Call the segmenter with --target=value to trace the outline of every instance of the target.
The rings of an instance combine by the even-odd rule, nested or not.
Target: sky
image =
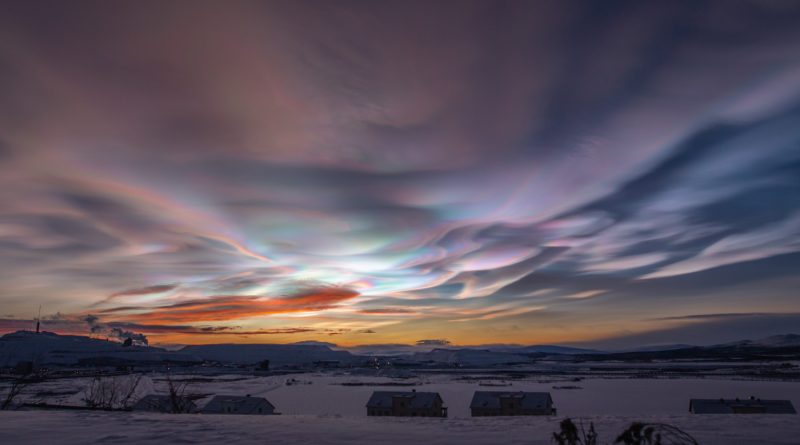
[[[705,344],[796,331],[800,323],[800,4],[794,1],[417,1],[49,2],[0,2],[0,333],[30,328],[41,305],[44,330],[109,337],[146,336],[152,344],[333,342],[339,344],[568,344],[617,346],[679,342]]]

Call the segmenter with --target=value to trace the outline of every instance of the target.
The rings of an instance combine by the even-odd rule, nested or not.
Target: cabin
[[[768,400],[752,397],[745,399],[690,399],[689,411],[694,414],[797,414],[792,402],[788,400]]]
[[[222,395],[216,395],[201,410],[201,414],[229,414],[252,415],[271,415],[275,414],[275,407],[266,399],[262,397]]]
[[[180,397],[173,400],[169,395],[162,395],[150,394],[140,399],[133,407],[133,411],[168,413],[194,413],[198,412],[196,404],[191,400],[185,397]]]
[[[517,392],[495,391],[475,391],[470,406],[472,417],[491,416],[523,416],[546,415],[556,415],[556,409],[553,405],[553,401],[549,392]]]
[[[374,391],[366,406],[368,416],[390,416],[413,417],[447,417],[447,410],[439,393],[431,392],[417,392],[414,390],[406,392],[394,391]]]

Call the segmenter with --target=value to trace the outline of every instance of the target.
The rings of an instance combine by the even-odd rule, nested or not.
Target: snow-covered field
[[[577,382],[559,382],[539,383],[535,380],[509,382],[513,386],[503,387],[481,387],[478,383],[453,380],[448,376],[437,376],[423,379],[421,384],[414,387],[419,391],[435,391],[441,394],[447,406],[450,417],[470,417],[468,406],[475,390],[550,391],[560,416],[589,416],[598,415],[633,416],[642,414],[655,415],[680,415],[688,413],[689,398],[748,397],[752,395],[761,398],[789,398],[796,406],[800,406],[800,384],[793,382],[781,382],[705,379],[596,379]],[[359,416],[365,413],[364,405],[372,391],[385,388],[365,386],[340,386],[341,381],[386,381],[385,379],[314,376],[312,385],[288,386],[272,386],[273,382],[265,383],[257,392],[258,383],[242,381],[220,384],[219,392],[241,393],[245,388],[250,388],[251,394],[265,396],[276,405],[281,412],[289,414],[309,414]],[[577,385],[584,389],[556,390],[552,386]]]
[[[433,444],[470,443],[548,444],[560,418],[569,417],[593,421],[601,434],[602,443],[612,443],[617,434],[634,421],[663,422],[673,424],[691,433],[704,444],[800,444],[800,419],[796,416],[731,415],[695,416],[687,413],[689,398],[744,397],[752,395],[762,398],[787,398],[800,407],[800,383],[785,382],[713,379],[588,379],[578,382],[523,380],[508,381],[512,386],[496,387],[479,386],[480,379],[465,381],[450,375],[432,375],[403,380],[342,374],[315,373],[284,376],[260,377],[230,375],[217,377],[211,382],[196,382],[189,385],[187,392],[209,394],[249,394],[267,397],[284,415],[265,417],[86,412],[20,411],[0,412],[0,444],[83,444],[87,443],[122,444],[151,443],[283,443],[300,444],[424,443]],[[385,386],[342,386],[354,382],[369,384],[413,382],[418,391],[439,391],[449,409],[449,419],[374,418],[365,416],[364,404],[373,390],[392,388]],[[468,406],[474,390],[510,390],[551,391],[559,416],[514,418],[470,418]],[[65,379],[46,382],[27,389],[25,399],[42,400],[41,394],[51,393],[46,402],[81,404],[82,388],[88,381],[84,379]],[[141,394],[165,390],[163,376],[157,375],[143,379],[140,389]],[[554,385],[577,385],[583,389],[552,389]],[[306,383],[286,386],[287,377]],[[196,376],[172,376],[176,379]],[[201,407],[206,399],[197,401]]]
[[[681,415],[688,414],[689,398],[720,398],[749,397],[790,399],[796,407],[800,407],[800,382],[736,380],[718,378],[642,379],[627,378],[613,379],[586,379],[578,382],[536,379],[504,381],[512,386],[494,387],[480,386],[478,381],[500,383],[497,379],[460,380],[450,375],[426,375],[404,380],[343,374],[314,373],[283,376],[261,377],[230,375],[217,377],[211,382],[191,382],[187,388],[188,393],[246,395],[267,397],[282,414],[361,417],[365,415],[365,404],[373,390],[402,390],[435,391],[441,394],[452,418],[469,417],[469,403],[475,390],[528,391],[550,391],[560,416],[594,416]],[[24,398],[30,401],[82,405],[83,389],[88,381],[84,379],[66,379],[45,382],[27,389]],[[144,378],[139,389],[141,394],[167,391],[162,375]],[[414,387],[360,386],[345,386],[341,384],[356,382],[372,385],[383,383],[415,383]],[[287,377],[311,384],[286,385]],[[578,386],[583,389],[553,389],[553,386]],[[47,392],[54,394],[48,398],[36,395]],[[189,378],[197,376],[173,376],[174,379]],[[198,400],[198,405],[203,406],[207,399]]]
[[[559,418],[520,417],[512,418],[458,418],[442,419],[420,418],[387,418],[311,415],[252,416],[143,414],[139,413],[53,412],[29,412],[0,412],[0,443],[12,445],[65,444],[172,444],[176,443],[199,444],[307,444],[314,445],[337,444],[460,444],[478,445],[482,444],[537,445],[552,444],[550,436],[558,427]],[[684,429],[705,445],[798,444],[800,425],[796,416],[727,415],[711,416],[638,416],[634,417],[600,416],[583,419],[584,423],[594,422],[603,443],[613,443],[614,438],[633,420],[670,423]]]

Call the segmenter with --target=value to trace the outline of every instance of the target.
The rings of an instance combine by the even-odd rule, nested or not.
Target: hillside
[[[756,340],[746,340],[709,346],[685,346],[666,349],[654,349],[602,354],[582,354],[575,356],[579,359],[591,361],[596,360],[642,361],[657,360],[706,360],[729,361],[781,361],[800,360],[800,335],[794,334],[783,334]]]
[[[490,348],[491,351],[506,352],[521,354],[550,354],[569,355],[595,353],[599,353],[603,351],[555,345],[532,345],[530,346],[526,346],[502,348]]]
[[[420,362],[432,362],[446,364],[456,364],[470,366],[486,366],[507,364],[526,363],[531,362],[530,358],[525,355],[501,352],[495,352],[487,350],[467,349],[444,349],[440,348],[427,352],[421,352],[415,353],[408,357],[410,360]]]
[[[168,351],[157,347],[139,346],[124,347],[121,343],[81,336],[63,335],[47,332],[37,333],[29,331],[19,331],[0,336],[0,367],[14,366],[21,361],[32,361],[40,365],[75,365],[83,362],[128,363],[169,362],[199,362],[200,358],[187,354]]]
[[[272,366],[307,365],[317,361],[338,361],[342,363],[353,363],[359,358],[345,351],[334,351],[329,346],[316,344],[214,344],[206,345],[185,346],[180,352],[200,357],[204,360],[240,364],[255,364],[264,360],[269,360]]]

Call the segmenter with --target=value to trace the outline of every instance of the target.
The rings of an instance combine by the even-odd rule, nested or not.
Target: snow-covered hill
[[[354,346],[346,348],[350,352],[357,355],[374,356],[389,356],[408,355],[417,352],[427,352],[434,348],[430,347],[424,348],[419,346],[404,344],[371,344],[367,345]]]
[[[63,335],[47,332],[37,333],[29,331],[20,331],[0,336],[0,366],[13,366],[22,361],[32,361],[40,365],[73,365],[88,360],[101,360],[106,359],[112,361],[144,363],[145,362],[197,362],[201,361],[198,357],[188,354],[168,351],[160,348],[144,346],[132,346],[126,347],[116,342],[82,336]]]
[[[728,346],[751,347],[793,347],[800,346],[800,335],[796,334],[784,334],[782,335],[775,335],[755,340],[743,340],[716,346]]]
[[[313,344],[215,344],[207,345],[185,346],[180,352],[198,356],[205,360],[227,363],[248,364],[255,364],[269,359],[271,366],[306,365],[318,361],[338,361],[342,363],[351,363],[359,359],[346,351],[334,351],[329,346]]]
[[[556,354],[565,355],[588,354],[594,354],[602,352],[597,350],[579,348],[555,345],[532,345],[530,346],[509,347],[503,348],[487,348],[492,351],[516,353],[517,354]]]
[[[519,363],[527,363],[531,361],[529,358],[523,355],[501,352],[495,352],[487,350],[467,349],[446,349],[441,348],[426,352],[420,352],[412,354],[408,359],[420,362],[431,362],[449,364],[457,364],[469,366],[484,366]]]
[[[555,345],[535,345],[527,346],[515,344],[489,344],[485,345],[452,346],[448,348],[439,348],[437,349],[470,350],[475,350],[495,352],[500,353],[523,354],[556,354],[567,355],[597,353],[602,352],[595,350]],[[345,349],[357,355],[382,356],[410,355],[416,353],[426,353],[438,348],[434,346],[425,346],[402,344],[374,344],[349,347]]]

